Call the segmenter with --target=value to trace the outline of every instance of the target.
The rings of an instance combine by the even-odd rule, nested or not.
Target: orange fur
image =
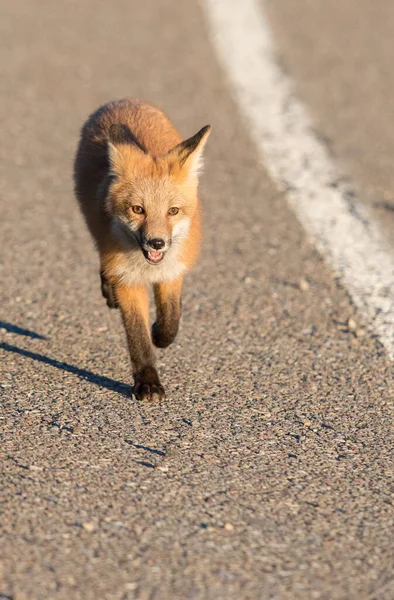
[[[198,254],[201,234],[200,227],[200,205],[197,189],[202,152],[211,128],[206,127],[185,142],[162,111],[148,104],[132,99],[117,102],[111,102],[98,109],[84,124],[75,163],[75,189],[77,198],[100,255],[101,271],[108,305],[115,307],[115,298],[121,309],[129,343],[130,355],[141,398],[164,394],[153,364],[154,360],[147,322],[147,298],[145,289],[148,284],[154,284],[157,309],[157,318],[153,334],[154,343],[162,347],[173,341],[177,331],[180,313],[180,298],[183,276],[193,266]],[[135,346],[139,347],[142,352],[135,352]]]

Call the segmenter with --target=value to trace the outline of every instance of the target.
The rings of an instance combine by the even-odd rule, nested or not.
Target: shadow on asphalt
[[[29,337],[35,339],[46,340],[47,338],[30,330],[22,328],[4,321],[0,320],[0,329],[4,329],[9,332],[20,335]],[[0,599],[1,600],[1,595]]]
[[[0,343],[0,347],[6,351],[15,353],[49,365],[61,370],[78,375],[80,377],[98,386],[118,393],[128,398],[131,398],[131,387],[123,383],[104,376],[98,375],[87,370],[79,368],[64,362],[55,360],[43,355],[33,352],[32,352],[4,342]]]

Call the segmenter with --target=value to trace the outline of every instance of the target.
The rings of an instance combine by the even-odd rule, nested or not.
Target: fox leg
[[[153,325],[152,330],[152,338],[153,342],[157,347],[164,348],[170,345],[174,340],[178,331],[181,313],[181,296],[183,280],[184,279],[180,278],[175,280],[166,282],[159,283],[154,285],[154,294],[157,314],[156,321]]]
[[[107,306],[110,308],[115,309],[119,307],[119,305],[115,293],[114,287],[108,280],[105,276],[103,270],[100,271],[101,285],[101,289],[103,297],[107,300]]]
[[[138,399],[147,400],[158,400],[166,398],[155,367],[155,357],[148,326],[148,295],[145,286],[132,286],[121,284],[115,284],[115,294],[119,304],[126,333],[134,378],[134,394]]]

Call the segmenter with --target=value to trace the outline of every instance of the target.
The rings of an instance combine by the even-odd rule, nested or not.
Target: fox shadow
[[[0,320],[0,329],[3,329],[11,333],[32,338],[35,339],[46,340],[47,338],[35,332],[12,324],[5,321]],[[1,596],[0,599],[1,600]]]
[[[0,342],[0,349],[26,357],[75,375],[92,383],[100,387],[120,394],[128,398],[131,398],[132,387],[121,382],[104,376],[99,375],[88,370],[80,368],[63,361],[56,360],[42,354],[23,349],[17,346],[4,342]],[[35,332],[12,325],[0,320],[0,328],[5,329],[12,333],[36,339],[46,340],[46,338]]]

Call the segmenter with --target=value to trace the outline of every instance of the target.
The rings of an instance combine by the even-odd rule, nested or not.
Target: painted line
[[[287,190],[286,198],[304,228],[314,239],[318,250],[346,287],[360,313],[378,337],[392,360],[394,357],[394,260],[377,224],[373,220],[365,208],[355,205],[353,194],[314,131],[306,108],[296,96],[292,82],[277,65],[275,49],[267,22],[258,0],[201,0],[205,12],[219,60],[225,71],[232,91],[269,175],[281,189]]]

